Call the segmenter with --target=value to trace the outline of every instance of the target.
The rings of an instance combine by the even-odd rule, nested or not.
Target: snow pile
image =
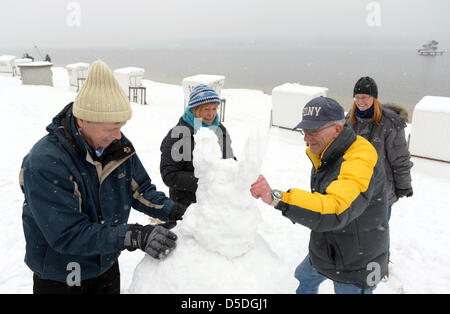
[[[251,196],[249,192],[250,183],[256,179],[259,166],[251,164],[251,160],[245,159],[239,163],[233,159],[222,160],[220,148],[215,134],[204,127],[195,136],[194,162],[195,174],[198,178],[197,203],[191,205],[186,212],[183,219],[174,230],[179,236],[177,248],[166,260],[158,261],[146,255],[136,269],[129,292],[136,293],[293,293],[298,284],[292,275],[293,270],[275,254],[266,242],[258,233],[258,227],[262,220],[257,203]]]

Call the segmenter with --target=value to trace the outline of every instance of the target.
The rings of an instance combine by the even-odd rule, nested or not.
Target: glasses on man
[[[326,129],[336,125],[336,123],[333,123],[329,125],[318,129],[313,130],[299,129],[300,133],[303,135],[316,136],[318,134],[322,131]]]
[[[356,96],[352,99],[354,99],[354,101],[360,101],[358,100],[366,101],[372,97],[373,96]]]

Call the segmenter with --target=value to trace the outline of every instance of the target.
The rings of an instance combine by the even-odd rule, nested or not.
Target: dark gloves
[[[175,249],[177,237],[174,233],[161,225],[149,225],[143,226],[135,223],[126,233],[124,242],[126,250],[133,251],[138,248],[150,255],[152,257],[158,259],[164,259],[171,251]]]
[[[169,214],[169,221],[173,221],[182,220],[182,216],[183,216],[187,208],[188,207],[184,205],[179,203],[175,203],[171,210]]]
[[[413,193],[412,187],[408,189],[397,189],[396,191],[396,195],[400,198],[406,196],[406,197],[410,197],[414,194]]]
[[[181,219],[186,210],[187,207],[179,203],[175,203],[169,214],[168,221],[159,225],[148,225],[144,226],[137,224],[133,225],[127,232],[125,236],[125,248],[130,251],[134,251],[138,248],[142,250],[154,258],[159,259],[165,258],[176,246],[177,235],[169,230],[176,226],[176,221]]]

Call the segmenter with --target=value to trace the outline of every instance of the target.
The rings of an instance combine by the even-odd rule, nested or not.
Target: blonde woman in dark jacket
[[[388,219],[390,218],[392,205],[400,198],[405,196],[409,197],[413,195],[413,190],[411,184],[411,174],[410,170],[413,165],[410,159],[410,155],[405,137],[405,131],[406,123],[398,114],[387,108],[382,106],[378,99],[378,90],[377,85],[371,77],[361,77],[355,85],[353,94],[354,98],[353,106],[350,112],[347,116],[348,125],[354,130],[356,134],[366,138],[375,148],[386,172],[386,189],[388,204]]]
[[[163,140],[160,147],[161,153],[160,171],[163,182],[168,186],[171,199],[187,207],[191,204],[196,202],[196,193],[198,180],[194,174],[193,158],[194,142],[194,135],[200,128],[205,127],[210,129],[217,135],[224,159],[229,158],[234,158],[233,151],[231,145],[231,138],[225,127],[220,121],[217,111],[220,101],[219,95],[210,87],[202,84],[195,87],[190,94],[189,102],[182,116],[179,120],[176,126],[171,129]]]

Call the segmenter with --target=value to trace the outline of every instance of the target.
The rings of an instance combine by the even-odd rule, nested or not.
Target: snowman
[[[223,159],[217,137],[209,128],[202,128],[194,135],[195,145],[193,153],[193,162],[198,183],[198,188],[196,193],[197,203],[190,205],[180,222],[172,231],[178,235],[177,247],[165,260],[157,260],[146,255],[136,267],[129,290],[130,293],[294,293],[298,283],[294,278],[292,269],[274,252],[258,232],[258,226],[261,222],[261,215],[256,200],[250,195],[249,188],[258,175],[261,161],[254,158],[248,141],[241,160]]]

